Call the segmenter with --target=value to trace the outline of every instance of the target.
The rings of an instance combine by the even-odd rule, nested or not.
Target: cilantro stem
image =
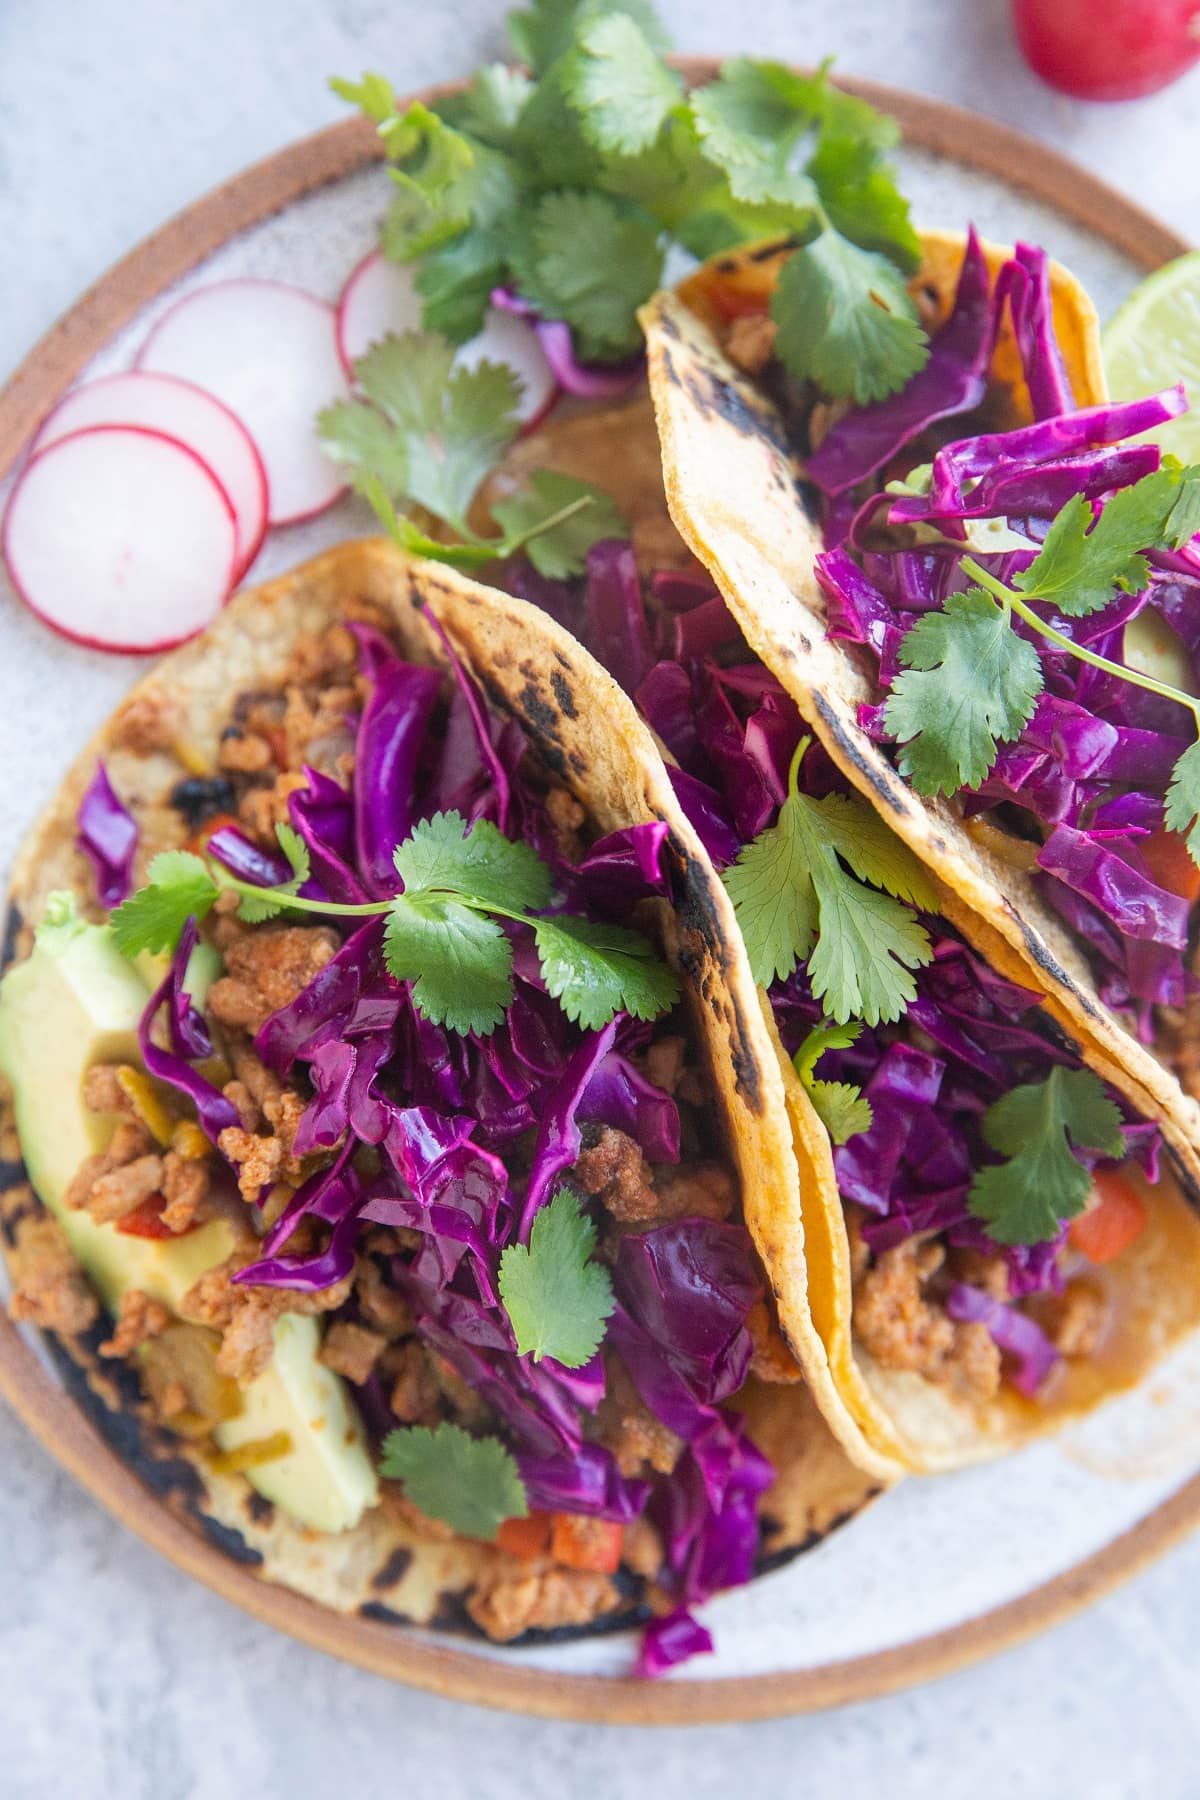
[[[1015,612],[1034,630],[1077,659],[1119,678],[1184,706],[1192,715],[1200,731],[1200,699],[1144,673],[1106,658],[1075,642],[1040,616],[1021,595],[1004,584],[968,556],[961,560],[962,571],[1007,608]]]
[[[787,787],[787,798],[798,793],[799,770],[804,756],[812,741],[811,734],[805,734],[799,741],[793,755],[789,768]]]
[[[538,537],[574,517],[594,504],[594,496],[587,494],[579,497],[561,508],[555,513],[539,521],[524,533],[510,539],[478,540],[483,545],[494,545],[498,556],[510,555]]]
[[[350,916],[378,915],[387,912],[393,901],[352,904],[321,900],[283,893],[279,888],[263,887],[234,876],[222,866],[218,872],[218,885],[255,899],[276,899],[289,910],[294,909],[327,915]]]

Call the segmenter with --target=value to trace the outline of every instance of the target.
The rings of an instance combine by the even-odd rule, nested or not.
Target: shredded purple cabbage
[[[215,1145],[222,1130],[240,1125],[240,1117],[231,1102],[192,1065],[212,1055],[212,1044],[203,1017],[192,1002],[185,986],[187,969],[199,938],[195,920],[188,920],[166,977],[150,998],[138,1026],[139,1048],[147,1071],[184,1095],[194,1105],[202,1130]],[[162,1014],[171,1048],[165,1048],[156,1042],[152,1031]]]
[[[1013,1385],[1030,1399],[1035,1396],[1058,1360],[1058,1353],[1036,1321],[1008,1305],[965,1283],[954,1283],[946,1300],[946,1311],[950,1318],[962,1322],[976,1322],[984,1324],[998,1347],[1017,1362],[1017,1371],[1012,1377]]]
[[[614,365],[585,365],[577,359],[570,327],[563,322],[543,319],[531,303],[510,288],[496,287],[490,294],[491,303],[500,310],[528,320],[539,341],[548,366],[561,388],[572,395],[587,399],[617,398],[641,379],[645,365],[644,354]]]
[[[127,898],[131,890],[133,861],[139,839],[137,823],[114,791],[103,762],[97,761],[95,773],[81,800],[77,814],[77,843],[92,865],[98,901],[106,908],[114,908]]]

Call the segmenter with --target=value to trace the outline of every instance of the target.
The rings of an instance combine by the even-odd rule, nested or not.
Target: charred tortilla
[[[648,736],[616,686],[545,616],[436,567],[412,564],[380,540],[335,549],[286,577],[238,597],[207,636],[166,658],[133,692],[76,763],[18,857],[10,892],[9,960],[23,957],[50,891],[69,887],[83,910],[97,917],[88,868],[75,845],[75,814],[99,756],[140,824],[139,877],[151,855],[186,841],[188,803],[217,761],[218,742],[234,695],[280,687],[299,636],[334,623],[349,598],[385,609],[404,656],[436,664],[440,651],[419,606],[429,605],[497,709],[519,719],[600,831],[664,816],[687,899],[675,929],[664,919],[664,938],[695,992],[695,1016],[731,1126],[729,1145],[743,1182],[746,1216],[757,1238],[793,1342],[812,1331],[803,1305],[804,1260],[798,1218],[773,1219],[773,1196],[797,1183],[779,1083],[752,994],[732,949],[725,897],[674,804]],[[460,1601],[494,1551],[468,1539],[433,1540],[379,1507],[348,1532],[326,1537],[302,1529],[252,1491],[243,1476],[218,1474],[208,1453],[157,1426],[128,1365],[98,1357],[104,1326],[56,1345],[71,1385],[106,1436],[156,1491],[231,1555],[254,1564],[261,1575],[339,1610],[451,1628],[471,1628]],[[768,1387],[750,1380],[740,1400],[775,1459],[779,1477],[763,1504],[762,1562],[773,1565],[802,1550],[859,1509],[877,1491],[887,1463],[866,1453],[874,1473],[863,1473],[845,1457],[804,1384]],[[17,1166],[6,1169],[6,1239],[10,1247],[18,1216],[38,1205]],[[172,749],[140,749],[139,717],[164,710],[172,717]],[[614,1612],[584,1630],[632,1622],[645,1611],[636,1581]]]

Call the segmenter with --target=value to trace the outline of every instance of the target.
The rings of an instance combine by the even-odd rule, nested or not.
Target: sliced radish
[[[553,405],[559,390],[532,325],[526,321],[489,306],[481,333],[460,347],[456,361],[472,367],[484,359],[506,363],[515,369],[523,384],[515,410],[527,430],[542,420]]]
[[[279,525],[310,517],[332,504],[345,489],[342,474],[321,451],[314,426],[318,410],[347,394],[347,383],[337,350],[334,308],[304,291],[281,283],[246,279],[221,283],[199,290],[179,302],[154,328],[137,358],[138,369],[176,375],[205,389],[235,413],[257,445],[265,467],[269,491],[269,524]]]
[[[240,579],[256,555],[266,531],[268,511],[268,488],[263,464],[256,447],[238,418],[210,393],[174,376],[136,371],[100,378],[70,392],[43,424],[32,445],[34,454],[76,431],[93,426],[136,425],[159,431],[192,449],[215,475],[233,506],[237,528],[237,567],[234,579]]]
[[[347,279],[337,310],[339,351],[347,373],[352,376],[352,364],[384,336],[421,328],[422,305],[411,266],[394,264],[377,249],[360,262]],[[458,350],[457,361],[471,368],[484,358],[507,363],[515,369],[523,383],[516,410],[526,430],[543,418],[559,392],[532,326],[489,306],[481,332]]]
[[[421,328],[422,300],[416,289],[412,266],[395,264],[376,249],[358,263],[347,279],[337,306],[337,334],[339,353],[347,375],[352,376],[352,364],[375,343],[390,333],[398,334]]]
[[[97,426],[74,433],[41,450],[26,466],[12,491],[3,524],[2,552],[15,588],[31,609],[60,634],[96,648],[142,654],[169,648],[196,634],[217,616],[232,587],[237,553],[236,521],[231,504],[215,475],[192,450],[162,433],[135,426]]]

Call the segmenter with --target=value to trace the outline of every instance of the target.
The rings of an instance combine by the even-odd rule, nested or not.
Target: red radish
[[[344,285],[337,307],[337,333],[339,353],[347,375],[352,376],[352,364],[374,344],[388,334],[420,329],[423,302],[415,287],[413,268],[409,265],[397,265],[377,250],[370,253],[357,264]]]
[[[421,298],[415,287],[413,267],[390,262],[381,251],[373,251],[356,266],[346,282],[338,307],[338,347],[346,372],[352,375],[352,364],[383,336],[421,328]],[[557,396],[558,388],[532,327],[524,321],[489,306],[481,333],[459,348],[457,361],[471,367],[484,359],[509,363],[522,379],[522,391],[515,410],[526,430],[542,420]]]
[[[138,369],[179,376],[207,390],[234,412],[257,445],[268,479],[271,525],[291,523],[323,511],[344,492],[344,477],[320,449],[314,422],[320,409],[347,394],[347,383],[337,352],[334,308],[301,289],[275,282],[245,279],[224,282],[196,291],[176,304],[154,328],[137,358]]]
[[[1130,99],[1150,94],[1168,85],[1200,59],[1200,0],[1070,0],[1012,0],[1015,30],[1020,48],[1033,70],[1049,84],[1076,98],[1106,101]]]
[[[34,454],[78,430],[97,425],[138,425],[162,432],[193,450],[215,475],[231,503],[237,523],[237,567],[234,579],[240,579],[256,556],[266,531],[268,510],[267,480],[257,448],[237,417],[209,393],[173,376],[129,371],[92,381],[70,392],[43,424],[31,446]]]
[[[199,632],[218,615],[232,587],[237,553],[236,516],[218,480],[194,451],[159,432],[136,426],[95,426],[62,438],[33,456],[14,486],[3,522],[2,553],[15,588],[32,610],[61,635],[96,648],[140,654],[169,649]]]

